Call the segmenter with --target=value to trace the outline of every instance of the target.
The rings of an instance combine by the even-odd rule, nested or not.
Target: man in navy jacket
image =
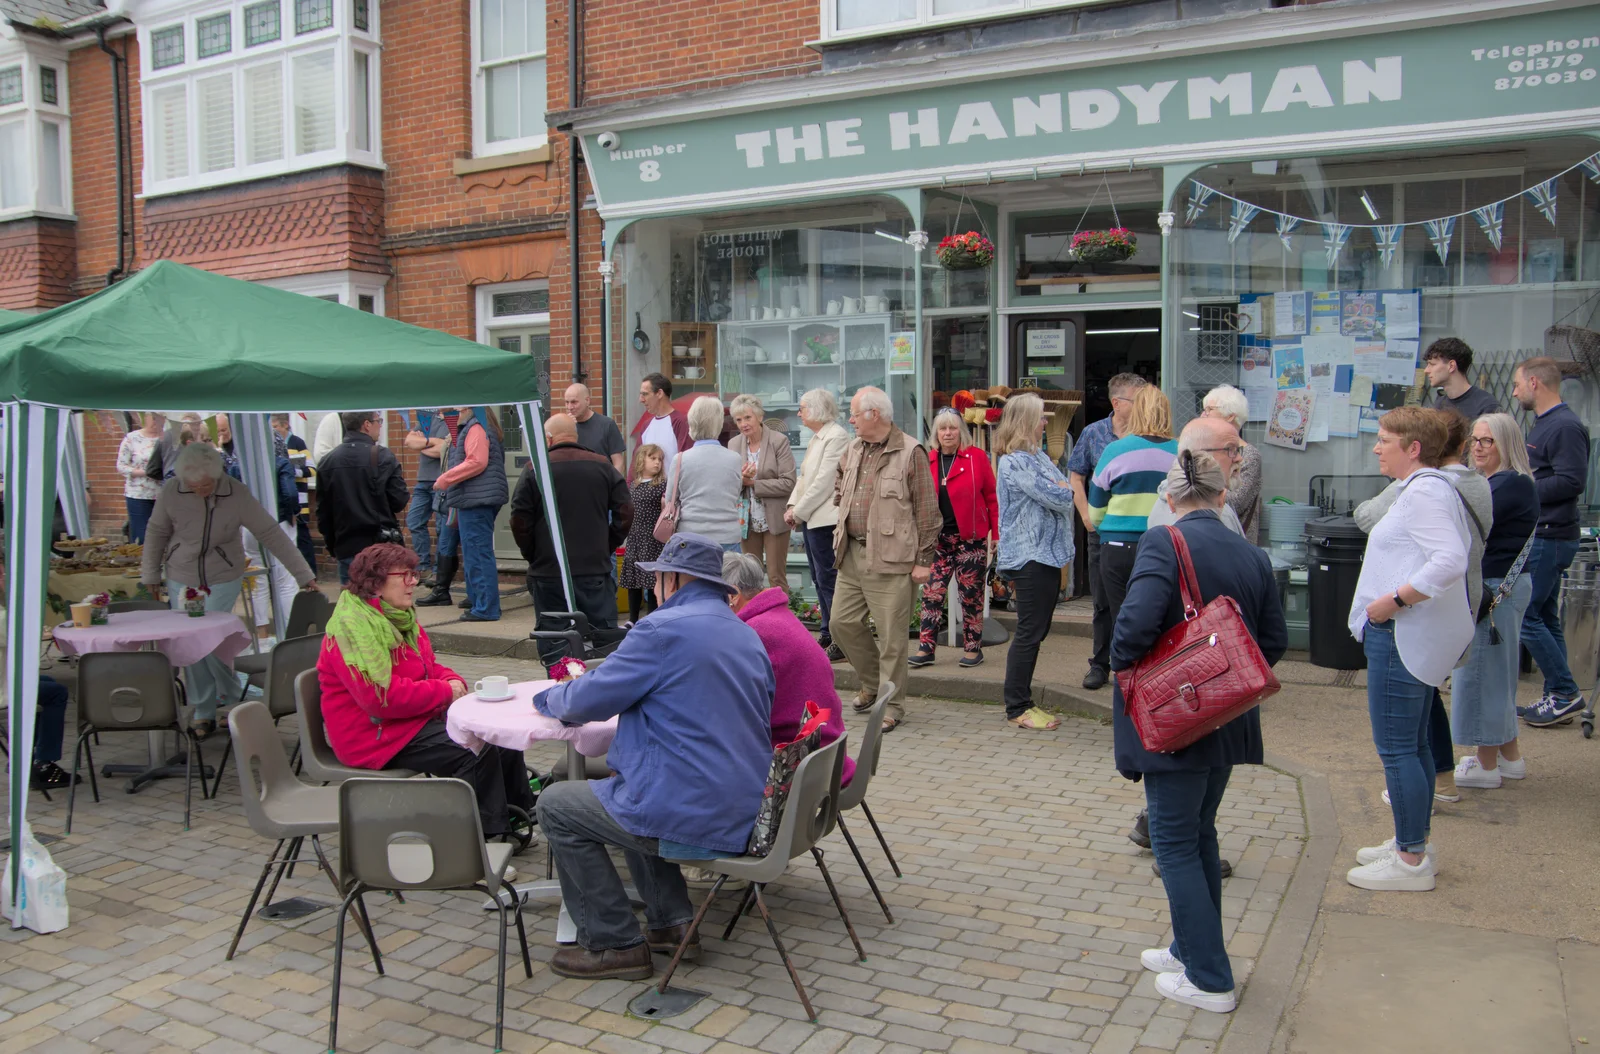
[[[551,964],[554,972],[567,977],[645,979],[653,973],[651,953],[674,951],[694,913],[680,868],[667,860],[743,855],[753,829],[773,754],[769,736],[775,677],[762,640],[728,606],[727,595],[735,590],[721,578],[722,547],[704,536],[679,532],[668,541],[658,561],[638,565],[656,573],[661,606],[631,630],[619,648],[596,669],[541,693],[533,702],[538,711],[571,724],[620,718],[607,760],[616,774],[603,781],[561,781],[542,793],[537,810],[560,876],[564,901],[577,926],[578,947],[557,950]],[[621,848],[647,910],[648,933],[642,935],[607,847]]]
[[[1590,437],[1587,427],[1560,396],[1561,368],[1552,358],[1542,357],[1526,360],[1515,371],[1513,393],[1523,408],[1536,414],[1527,442],[1529,459],[1541,508],[1526,564],[1533,590],[1519,636],[1544,676],[1543,696],[1534,706],[1517,708],[1520,716],[1532,727],[1547,727],[1571,723],[1575,716],[1586,704],[1569,667],[1558,607],[1560,579],[1577,554],[1580,536],[1577,506],[1585,488],[1589,471]]]

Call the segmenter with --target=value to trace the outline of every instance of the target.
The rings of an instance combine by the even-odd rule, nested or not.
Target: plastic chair
[[[815,1024],[817,1017],[773,921],[762,894],[764,888],[782,875],[794,857],[811,852],[862,962],[867,958],[816,843],[830,831],[837,818],[845,740],[843,736],[804,758],[794,775],[771,852],[765,857],[744,856],[673,862],[703,867],[718,874],[718,878],[687,929],[657,990],[663,993],[716,896],[729,877],[750,882],[743,901],[723,932],[726,941],[752,901],[760,912],[809,1019]]]
[[[127,600],[113,601],[108,605],[108,614],[142,611],[159,611],[170,610],[169,604],[154,600],[131,599]]]
[[[252,701],[235,707],[228,715],[230,743],[238,753],[242,804],[252,831],[277,842],[251,895],[224,959],[232,960],[274,865],[278,871],[265,898],[268,906],[287,868],[296,862],[305,838],[311,838],[319,867],[340,895],[344,892],[320,843],[320,835],[335,833],[339,830],[337,789],[309,786],[294,776],[276,731],[274,719],[264,703]],[[381,957],[363,905],[359,905],[358,923],[369,944],[378,974],[384,973]]]
[[[425,780],[357,778],[343,782],[337,790],[340,839],[340,868],[345,896],[336,926],[328,1050],[336,1049],[345,914],[367,891],[476,890],[491,898],[499,911],[499,964],[497,988],[495,1050],[503,1048],[507,903],[514,913],[527,978],[533,977],[521,908],[523,900],[504,876],[515,848],[508,843],[485,843],[474,789],[463,780],[453,778]]]
[[[314,670],[325,634],[318,632],[312,635],[285,639],[263,657],[269,659],[264,701],[274,726],[283,718],[296,713],[294,679],[305,670]],[[231,737],[216,773],[210,797],[215,798],[233,748]],[[294,754],[298,756],[300,749],[297,743]],[[293,755],[289,760],[292,767],[296,759]]]
[[[95,802],[100,800],[89,738],[99,732],[172,731],[186,739],[184,829],[189,830],[193,781],[197,774],[200,779],[203,799],[208,797],[203,774],[204,763],[198,738],[180,723],[173,668],[167,657],[159,652],[88,653],[79,660],[77,691],[80,719],[72,771],[76,778],[84,755],[88,754],[90,783]],[[65,832],[70,835],[77,782],[75,778],[69,792]],[[199,756],[201,763],[197,771],[194,762]]]
[[[302,591],[296,594],[292,602],[282,643],[278,647],[292,639],[322,634],[331,615],[333,605],[323,594]],[[265,689],[265,682],[270,672],[270,658],[276,647],[265,652],[240,655],[235,659],[234,670],[249,675],[248,684]]]
[[[321,705],[320,685],[315,666],[294,676],[294,699],[299,718],[299,756],[302,775],[309,780],[325,784],[340,783],[348,779],[373,777],[378,770],[356,768],[340,763],[326,737]],[[412,770],[397,768],[380,770],[384,776],[406,779],[417,774]]]
[[[866,725],[852,780],[840,793],[838,826],[888,922],[894,923],[892,914],[844,821],[843,813],[858,807],[863,811],[897,878],[903,875],[883,834],[865,801],[867,789],[871,779],[876,773],[881,751],[883,718],[887,705],[893,698],[896,688],[893,682],[888,682],[867,715]]]

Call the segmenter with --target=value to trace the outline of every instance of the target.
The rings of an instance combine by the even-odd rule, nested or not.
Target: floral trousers
[[[922,588],[920,644],[924,649],[933,650],[939,632],[945,625],[949,581],[953,578],[959,592],[963,617],[963,641],[966,652],[978,652],[981,648],[983,621],[983,597],[987,568],[987,551],[984,539],[962,540],[957,532],[945,531],[938,538],[929,581]]]

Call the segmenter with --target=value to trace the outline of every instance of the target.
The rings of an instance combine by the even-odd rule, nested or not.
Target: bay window
[[[1036,13],[1050,10],[1105,4],[1110,0],[821,0],[823,39],[858,37],[1002,17]]]
[[[145,109],[145,193],[171,193],[344,163],[380,166],[377,10],[368,0],[257,0],[229,5],[153,4],[141,11],[142,89]]]
[[[70,217],[72,213],[70,177],[70,117],[68,106],[66,53],[41,42],[0,42],[0,220],[38,214]]]

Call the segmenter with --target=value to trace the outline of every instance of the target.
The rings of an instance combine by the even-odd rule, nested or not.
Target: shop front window
[[[1161,237],[1156,215],[1161,211],[1161,174],[1153,169],[1103,176],[1063,177],[1056,205],[1048,212],[1032,212],[1012,217],[1012,294],[1013,298],[1148,291],[1158,287],[1161,263]],[[1131,233],[1134,253],[1125,258],[1109,248],[1097,254],[1085,246],[1074,252],[1074,237],[1122,229]]]
[[[1510,390],[1516,363],[1547,352],[1571,359],[1545,331],[1560,324],[1600,329],[1600,186],[1581,164],[1597,153],[1594,140],[1567,138],[1406,154],[1378,154],[1218,165],[1196,171],[1170,205],[1178,218],[1169,252],[1168,316],[1181,323],[1168,335],[1176,374],[1167,381],[1177,425],[1195,415],[1206,391],[1222,383],[1242,387],[1251,403],[1245,438],[1263,454],[1263,500],[1311,501],[1341,514],[1385,485],[1371,451],[1379,416],[1397,405],[1430,405],[1435,398],[1420,370],[1422,352],[1439,337],[1459,337],[1475,352],[1468,379],[1527,423]],[[1574,362],[1562,394],[1585,420],[1600,419],[1600,376]]]

